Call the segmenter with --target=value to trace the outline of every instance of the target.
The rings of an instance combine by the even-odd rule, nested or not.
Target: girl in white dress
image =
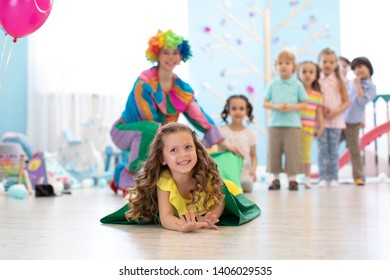
[[[242,169],[241,182],[244,192],[251,192],[253,188],[253,184],[257,180],[256,176],[257,158],[255,145],[257,141],[257,137],[254,131],[248,128],[244,123],[245,118],[250,124],[253,120],[254,116],[252,115],[253,107],[246,96],[242,95],[232,95],[227,100],[221,115],[222,119],[227,125],[220,128],[220,131],[225,138],[226,142],[233,145],[233,144],[240,150],[243,155],[244,160]],[[228,122],[228,117],[230,117],[231,123]]]

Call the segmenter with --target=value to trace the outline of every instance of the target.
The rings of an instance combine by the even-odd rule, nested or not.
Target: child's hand
[[[224,149],[232,152],[238,156],[243,157],[243,154],[239,148],[233,145],[231,145],[225,140],[218,144]]]
[[[354,77],[354,82],[356,85],[360,85],[361,81],[361,79],[359,75],[356,75],[355,79]]]
[[[319,138],[323,132],[324,128],[319,128],[315,131],[314,135],[315,137]]]
[[[185,214],[186,215],[179,214],[179,217],[182,223],[179,226],[180,231],[183,232],[189,232],[202,228],[206,228],[210,225],[207,222],[203,221],[197,221],[194,211],[190,211],[190,214],[187,210]]]
[[[328,113],[329,115],[330,109],[328,107],[324,106],[323,109],[323,114],[324,118]]]
[[[288,105],[290,104],[284,103],[283,104],[279,104],[278,106],[278,110],[282,112],[288,112]]]
[[[284,110],[283,109],[284,104],[277,104],[276,106],[275,104],[274,110],[280,111]]]
[[[294,105],[286,103],[280,105],[280,109],[278,109],[282,112],[290,112],[296,110],[296,107],[295,109]]]
[[[239,148],[235,146],[231,145],[229,149],[229,150],[235,154],[240,157],[243,157],[243,154]]]
[[[215,224],[219,222],[219,220],[216,215],[210,212],[206,213],[206,215],[202,216],[198,214],[196,214],[196,218],[198,222],[206,222],[207,224],[206,228],[213,229],[219,229],[217,225]]]
[[[327,112],[324,112],[324,118],[329,119],[333,118],[339,114],[334,110],[329,110],[328,108]]]
[[[253,180],[253,182],[256,182],[257,181],[256,170],[251,170],[250,172],[250,176]]]

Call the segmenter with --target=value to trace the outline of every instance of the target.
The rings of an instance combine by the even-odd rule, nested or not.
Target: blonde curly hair
[[[204,191],[205,195],[203,206],[204,209],[209,210],[207,205],[209,201],[213,200],[217,203],[221,203],[224,199],[224,195],[222,191],[223,181],[217,168],[217,164],[209,154],[194,132],[186,125],[177,122],[173,122],[165,125],[160,128],[150,146],[148,157],[143,167],[142,173],[135,179],[135,188],[128,188],[130,210],[126,214],[127,219],[145,222],[149,222],[153,220],[156,222],[159,220],[158,216],[157,183],[161,175],[165,170],[169,170],[168,166],[162,164],[162,159],[164,144],[164,136],[179,132],[186,132],[191,135],[196,148],[197,162],[193,170],[192,177],[196,183],[196,187],[190,191],[191,200],[187,205],[196,205],[201,198],[200,194]],[[207,186],[211,183],[211,188]]]

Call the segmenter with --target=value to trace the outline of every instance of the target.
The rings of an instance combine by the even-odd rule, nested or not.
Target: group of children
[[[253,106],[245,95],[233,95],[228,98],[221,114],[226,126],[219,128],[196,101],[193,89],[173,73],[174,68],[192,56],[188,41],[171,30],[159,32],[148,40],[147,59],[158,64],[140,74],[129,95],[124,112],[110,131],[113,141],[119,148],[130,150],[129,160],[120,175],[120,188],[128,190],[129,203],[123,208],[103,218],[101,223],[141,223],[160,222],[164,228],[186,232],[203,228],[218,229],[217,225],[225,216],[229,222],[237,219],[237,226],[260,215],[260,208],[239,192],[220,172],[218,167],[205,148],[216,144],[223,150],[228,150],[243,158],[241,177],[242,190],[250,192],[256,179],[257,158],[256,153],[256,134],[244,124],[244,120],[253,121]],[[333,50],[327,48],[320,52],[317,64],[311,61],[304,61],[297,66],[294,54],[285,50],[278,54],[275,65],[278,75],[268,86],[264,98],[264,108],[270,109],[267,162],[267,171],[275,176],[269,189],[278,190],[281,186],[278,176],[282,171],[288,174],[290,190],[298,190],[298,185],[295,179],[297,174],[304,173],[310,179],[310,153],[313,137],[317,137],[319,145],[319,185],[337,185],[338,161],[338,147],[342,131],[352,152],[355,183],[364,184],[362,172],[355,168],[353,149],[359,140],[357,132],[364,113],[364,106],[375,97],[375,87],[371,80],[373,69],[368,59],[361,57],[354,59],[350,65],[356,76],[354,80],[346,82],[340,75],[338,58]],[[195,133],[187,126],[177,122],[179,114],[183,114],[194,127],[206,135],[203,144],[198,140]],[[306,187],[310,187],[310,181],[305,181]],[[283,168],[283,155],[286,164]]]
[[[371,79],[373,68],[369,60],[365,57],[357,57],[350,63],[346,58],[337,56],[334,50],[325,47],[319,54],[317,63],[310,61],[304,61],[300,63],[297,70],[295,57],[291,52],[285,51],[280,52],[276,60],[276,69],[279,76],[269,84],[264,99],[264,108],[271,109],[271,116],[268,124],[269,128],[267,164],[267,171],[275,175],[269,190],[280,190],[280,181],[278,177],[281,172],[287,173],[289,180],[289,190],[297,190],[296,174],[302,173],[306,174],[305,187],[310,188],[311,161],[310,154],[313,137],[318,137],[318,150],[319,186],[323,187],[328,185],[332,187],[338,186],[338,151],[340,141],[345,139],[352,158],[353,176],[356,185],[365,185],[360,154],[359,131],[363,121],[365,105],[376,97],[376,88]],[[352,80],[347,80],[346,76],[350,66],[356,77]],[[282,155],[285,155],[285,168],[282,167]],[[340,65],[343,65],[344,72],[340,72]],[[298,80],[293,74],[298,72]]]
[[[278,74],[268,85],[265,93],[263,107],[271,111],[268,124],[267,172],[272,173],[274,178],[268,190],[279,190],[281,186],[279,176],[282,172],[286,173],[289,179],[289,190],[298,190],[296,175],[304,172],[305,176],[304,184],[307,189],[311,187],[311,147],[314,136],[318,139],[318,150],[319,186],[338,186],[338,151],[340,142],[346,140],[351,156],[355,185],[365,185],[360,149],[359,131],[364,122],[364,106],[376,97],[376,88],[371,79],[373,68],[370,61],[365,57],[357,57],[351,63],[347,58],[336,55],[335,51],[329,48],[324,48],[318,56],[318,64],[312,61],[304,61],[297,65],[295,55],[291,52],[284,50],[279,53],[275,62],[275,67]],[[244,165],[242,175],[242,185],[246,186],[245,191],[251,191],[253,182],[256,178],[255,171],[257,162],[255,145],[256,137],[244,126],[243,121],[246,117],[251,123],[253,107],[245,96],[239,95],[233,95],[228,98],[221,116],[224,122],[229,114],[233,123],[220,128],[228,142],[239,147],[244,153]],[[347,75],[352,68],[356,77],[352,80],[348,80]]]

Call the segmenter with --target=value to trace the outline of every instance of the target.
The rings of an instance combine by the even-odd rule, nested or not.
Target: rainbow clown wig
[[[179,49],[183,62],[186,62],[192,55],[190,47],[188,40],[184,40],[183,37],[176,34],[171,30],[165,32],[158,30],[157,34],[148,40],[148,47],[145,53],[148,61],[154,62],[158,62],[158,55],[161,49],[165,48],[170,49]]]

